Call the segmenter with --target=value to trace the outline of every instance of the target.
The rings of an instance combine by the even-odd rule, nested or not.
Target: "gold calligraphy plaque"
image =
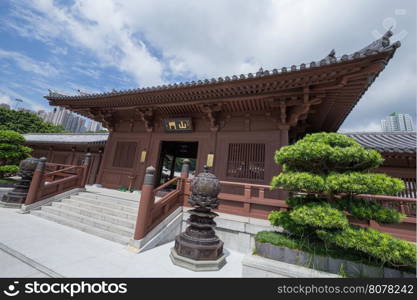
[[[191,118],[175,118],[171,119],[163,119],[163,125],[165,132],[172,132],[170,133],[179,132],[177,133],[186,132],[192,132],[192,125]]]
[[[146,159],[146,156],[147,152],[146,151],[142,151],[141,153],[140,160],[141,163],[144,163]]]
[[[208,154],[207,159],[206,165],[209,167],[213,167],[214,159],[214,154]]]

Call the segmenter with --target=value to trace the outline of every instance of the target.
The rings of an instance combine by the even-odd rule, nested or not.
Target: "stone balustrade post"
[[[154,202],[154,183],[155,169],[153,166],[149,166],[146,170],[146,172],[143,185],[142,184],[141,195],[139,205],[139,209],[136,224],[134,236],[134,240],[139,240],[146,236],[147,225],[150,223],[151,214]]]
[[[46,165],[47,158],[46,157],[42,157],[39,161],[33,174],[32,180],[29,189],[25,202],[25,205],[29,205],[38,201],[38,197],[40,194],[40,192],[44,183],[44,179],[43,177]]]

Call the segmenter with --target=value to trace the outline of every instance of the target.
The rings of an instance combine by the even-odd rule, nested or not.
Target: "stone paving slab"
[[[16,209],[0,208],[0,242],[20,254],[29,258],[39,264],[65,277],[242,277],[242,264],[241,264],[244,254],[225,249],[227,263],[221,270],[212,272],[195,272],[173,265],[169,257],[170,249],[174,246],[172,242],[138,254],[128,251],[127,247],[44,219],[28,214],[19,214]],[[4,265],[12,269],[17,268],[13,259],[8,258],[4,260]],[[23,273],[31,277],[29,271]]]
[[[5,252],[0,250],[0,278],[15,278],[22,277],[27,278],[31,277],[42,278],[47,278],[50,277],[31,266],[25,263],[13,256]]]

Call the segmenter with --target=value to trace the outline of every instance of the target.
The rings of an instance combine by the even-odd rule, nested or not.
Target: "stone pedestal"
[[[179,266],[195,271],[213,271],[218,270],[225,265],[226,261],[223,252],[223,243],[216,235],[214,229],[216,225],[213,219],[218,215],[210,210],[216,208],[218,204],[217,196],[220,190],[220,185],[218,179],[205,168],[205,172],[200,174],[194,178],[191,187],[192,193],[190,197],[189,203],[196,207],[189,211],[190,216],[187,222],[189,225],[185,231],[176,237],[175,242],[175,246],[171,250],[170,256],[173,263]]]
[[[20,162],[20,169],[17,174],[17,175],[21,176],[21,180],[15,185],[13,190],[4,195],[0,201],[0,206],[5,207],[19,208],[25,201],[31,182],[33,173],[40,159],[34,158],[28,158]]]

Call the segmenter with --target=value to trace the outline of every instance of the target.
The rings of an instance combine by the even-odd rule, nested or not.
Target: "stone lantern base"
[[[24,202],[26,198],[31,181],[31,179],[21,179],[19,183],[15,184],[14,189],[5,194],[0,201],[0,206],[2,207],[15,208],[20,208]]]
[[[178,255],[177,251],[173,248],[171,248],[170,258],[175,265],[194,271],[217,271],[221,269],[226,263],[225,255],[224,254],[216,260],[196,260],[182,256]]]

